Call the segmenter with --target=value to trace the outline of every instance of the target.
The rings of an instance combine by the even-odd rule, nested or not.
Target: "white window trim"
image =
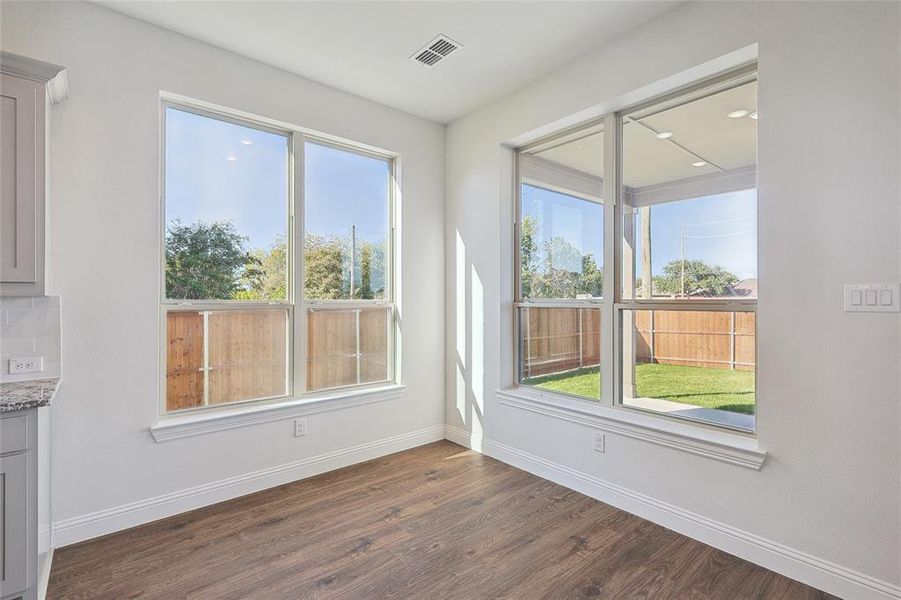
[[[510,387],[496,391],[500,403],[600,428],[616,433],[759,470],[767,455],[757,444],[759,410],[755,410],[755,426],[753,432],[724,425],[664,414],[622,404],[620,373],[622,361],[618,323],[623,310],[636,309],[719,310],[757,312],[757,300],[700,300],[682,301],[643,299],[622,299],[621,276],[622,253],[621,240],[621,139],[622,115],[666,100],[700,92],[730,79],[744,77],[753,72],[756,80],[757,59],[636,104],[518,146],[514,150],[513,189],[512,284],[512,339],[513,375]],[[521,266],[519,253],[522,173],[520,158],[522,150],[534,151],[552,141],[558,141],[598,127],[603,122],[604,140],[604,243],[604,298],[589,300],[556,300],[526,301],[520,297]],[[598,401],[520,384],[519,308],[531,306],[601,309],[601,357],[608,353],[613,359],[602,359],[599,368],[601,380],[600,397]]]
[[[297,411],[306,414],[398,397],[403,389],[401,365],[401,272],[400,268],[401,244],[401,157],[398,153],[315,130],[165,91],[160,91],[159,197],[160,201],[159,331],[158,346],[159,365],[158,424],[150,428],[155,440],[160,441],[197,433],[202,433],[291,417]],[[165,151],[165,112],[167,105],[208,117],[287,136],[289,165],[288,234],[289,257],[288,274],[289,298],[283,302],[238,301],[233,300],[191,301],[167,299],[165,294]],[[386,299],[367,301],[344,300],[324,301],[304,299],[303,263],[304,145],[308,141],[388,161],[391,175],[389,194],[389,241],[387,270]],[[252,399],[219,405],[171,411],[166,411],[166,314],[171,310],[277,309],[282,307],[289,312],[288,375],[287,395]],[[384,381],[306,392],[306,309],[331,305],[349,307],[363,303],[367,306],[392,308],[392,333],[389,337],[389,378]]]
[[[758,440],[750,435],[730,431],[726,429],[634,410],[614,404],[610,405],[524,386],[518,386],[511,389],[496,390],[498,401],[505,405],[634,439],[648,442],[750,469],[760,470],[768,454],[759,447]]]
[[[236,406],[231,403],[204,410],[195,411],[189,414],[173,413],[160,419],[157,425],[150,428],[150,432],[156,442],[161,442],[275,421],[285,420],[298,417],[400,398],[407,386],[390,384],[372,388],[356,388],[330,394],[289,398],[285,400],[270,401],[266,403],[255,402],[251,405]]]

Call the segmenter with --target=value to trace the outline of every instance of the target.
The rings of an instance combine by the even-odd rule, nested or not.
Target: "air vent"
[[[462,45],[443,35],[440,35],[428,44],[413,54],[410,58],[414,61],[431,68],[455,51],[462,47]]]

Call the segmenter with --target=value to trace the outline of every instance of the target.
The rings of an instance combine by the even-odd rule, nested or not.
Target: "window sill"
[[[149,429],[156,443],[219,431],[347,408],[355,406],[399,398],[405,389],[405,385],[388,385],[383,387],[349,391],[345,390],[322,396],[290,399],[272,403],[196,413],[180,416],[161,417],[158,424]]]
[[[509,406],[587,426],[614,434],[655,444],[754,470],[760,470],[767,457],[766,451],[760,449],[756,438],[738,433],[712,429],[703,426],[676,422],[672,420],[625,409],[601,405],[521,388],[496,390],[499,403]]]

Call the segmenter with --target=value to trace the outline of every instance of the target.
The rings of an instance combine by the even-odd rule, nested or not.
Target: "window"
[[[553,139],[520,149],[519,277],[517,320],[519,383],[547,391],[574,395],[619,406],[753,432],[756,401],[757,219],[756,67],[749,66],[667,96],[604,118],[607,131],[617,130],[609,151],[586,155],[587,145],[555,144]],[[596,272],[585,258],[603,247],[604,234],[615,237],[614,252],[596,263],[601,289],[585,285],[586,273]],[[583,210],[579,217],[556,217],[555,206],[574,207],[578,198],[604,206],[600,219]],[[568,314],[548,303],[566,297]],[[574,269],[576,257],[582,256],[582,271]],[[599,198],[606,193],[617,202],[605,203]],[[604,226],[593,230],[592,220],[600,220]],[[594,196],[585,186],[592,181]]]
[[[522,151],[519,155],[520,188],[517,225],[518,259],[519,382],[523,384],[594,399],[599,399],[600,331],[600,313],[595,303],[604,296],[603,130],[598,124],[563,135]]]
[[[394,378],[395,311],[392,286],[393,242],[394,158],[336,145],[290,128],[279,129],[180,103],[163,101],[164,137],[164,268],[161,309],[165,377],[163,412],[208,408],[240,402],[289,398],[331,388],[389,383]]]
[[[345,386],[388,381],[391,377],[389,359],[394,319],[390,293],[391,235],[391,162],[385,159],[319,143],[307,142],[305,147],[304,256],[304,295],[307,302],[307,390],[313,391]]]

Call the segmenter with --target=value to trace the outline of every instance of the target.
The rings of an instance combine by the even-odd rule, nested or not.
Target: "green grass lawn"
[[[697,406],[747,414],[754,414],[754,372],[723,369],[693,367],[659,364],[638,364],[635,370],[637,393],[639,397],[664,399]],[[525,379],[523,384],[595,399],[599,398],[600,378],[596,367]]]

